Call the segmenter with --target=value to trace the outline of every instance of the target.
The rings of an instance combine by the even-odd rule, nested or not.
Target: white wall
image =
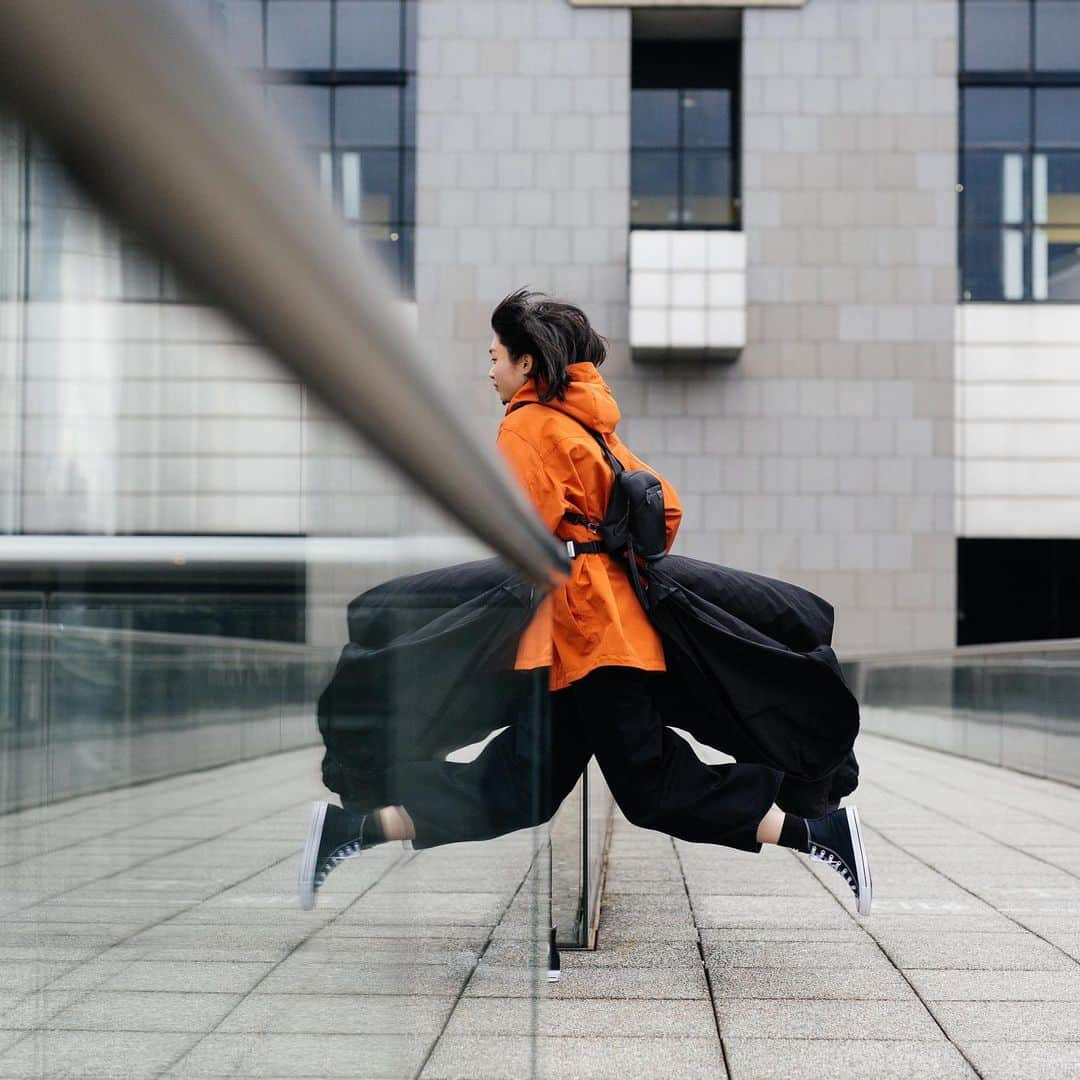
[[[957,371],[956,475],[958,535],[965,537],[1020,537],[1043,538],[1080,537],[1080,305],[1046,304],[967,304],[956,308]]]

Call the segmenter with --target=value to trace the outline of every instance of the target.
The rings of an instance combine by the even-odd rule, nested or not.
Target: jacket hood
[[[592,363],[582,362],[568,365],[567,369],[571,377],[563,402],[554,397],[547,405],[570,416],[602,434],[613,432],[621,416],[620,411],[610,388]],[[535,383],[530,380],[513,397],[507,407],[507,414],[522,402],[538,401]]]

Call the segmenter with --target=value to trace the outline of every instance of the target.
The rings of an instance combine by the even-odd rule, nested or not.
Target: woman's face
[[[533,367],[533,359],[531,355],[525,354],[516,360],[512,359],[507,348],[501,341],[498,334],[494,334],[488,351],[492,362],[489,377],[502,403],[506,405],[528,380]]]

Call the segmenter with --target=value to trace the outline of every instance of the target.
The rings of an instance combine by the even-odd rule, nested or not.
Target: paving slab
[[[689,967],[667,970],[657,967],[629,967],[625,968],[573,966],[571,975],[555,983],[548,983],[544,978],[544,973],[533,968],[515,968],[481,965],[469,981],[464,994],[468,997],[510,997],[519,996],[564,999],[588,998],[597,999],[707,999],[708,993],[703,969],[699,964],[697,968]]]
[[[615,1003],[608,1000],[573,999],[569,1000],[551,997],[536,1002],[525,999],[466,998],[459,1003],[447,1027],[446,1036],[487,1035],[516,1035],[537,1032],[555,1036],[680,1036],[715,1037],[716,1027],[711,1006],[706,998],[684,1001],[623,999]]]
[[[972,1041],[965,1046],[965,1052],[984,1080],[1059,1080],[1080,1075],[1080,1042],[1055,1041],[1039,1043],[999,1040],[984,1042]]]
[[[731,1080],[838,1080],[928,1080],[975,1080],[976,1075],[956,1048],[944,1041],[930,1043],[916,1041],[812,1040],[724,1038]]]
[[[371,995],[356,992],[348,994],[250,994],[222,1020],[217,1029],[221,1033],[320,1033],[429,1036],[434,1039],[445,1023],[457,998],[449,996],[409,996]]]
[[[903,1001],[789,1000],[717,1001],[716,1015],[723,1038],[779,1038],[791,1040],[831,1039],[846,1040],[860,1039],[879,1040],[905,1039],[935,1042],[944,1038],[940,1029],[921,1001],[913,1000]]]
[[[659,1038],[567,1037],[559,1038],[543,1035],[535,1037],[487,1036],[442,1038],[421,1074],[422,1080],[449,1080],[466,1076],[475,1080],[564,1080],[569,1076],[580,1080],[609,1080],[613,1077],[633,1077],[637,1080],[713,1080],[726,1074],[720,1044],[714,1035],[710,1038],[663,1037]]]
[[[1010,1042],[1026,1042],[1030,1043],[1080,1041],[1080,1008],[1064,1005],[1059,1000],[1041,1001],[941,1001],[933,1003],[931,1008],[949,1037],[961,1045],[976,1041],[989,1040],[1008,1032]]]
[[[801,967],[720,968],[713,965],[710,969],[712,994],[715,998],[742,1001],[761,999],[786,999],[879,1001],[890,1000],[904,1001],[913,1000],[915,996],[911,986],[894,968],[882,967],[873,969],[823,970]]]
[[[1072,1002],[1080,1001],[1080,971],[967,971],[945,970],[907,970],[905,974],[924,1001],[968,1001],[983,1002],[1006,1001]]]
[[[99,1080],[138,1080],[155,1077],[201,1037],[194,1033],[148,1033],[105,1031],[43,1031],[31,1032],[0,1053],[0,1077],[41,1077],[50,1080]]]
[[[973,969],[1000,970],[1066,970],[1075,968],[1075,962],[1052,945],[1029,934],[967,933],[963,934],[912,934],[887,941],[883,946],[891,959],[900,968],[932,968],[956,970]]]

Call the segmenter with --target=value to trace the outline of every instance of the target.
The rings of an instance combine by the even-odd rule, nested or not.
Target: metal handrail
[[[839,656],[842,664],[915,661],[925,661],[940,659],[1021,654],[1031,652],[1053,652],[1080,651],[1080,638],[968,645],[942,649],[933,649],[893,653],[889,652],[875,653],[846,654]]]
[[[217,304],[308,385],[327,407],[373,444],[455,519],[536,582],[549,585],[563,579],[569,566],[565,551],[550,536],[491,449],[480,442],[446,403],[451,392],[422,357],[420,341],[401,313],[388,279],[370,254],[351,244],[287,138],[273,125],[250,89],[203,41],[193,26],[163,3],[133,0],[4,0],[0,5],[0,94],[49,141],[75,177],[110,216],[140,234],[204,296]]]

